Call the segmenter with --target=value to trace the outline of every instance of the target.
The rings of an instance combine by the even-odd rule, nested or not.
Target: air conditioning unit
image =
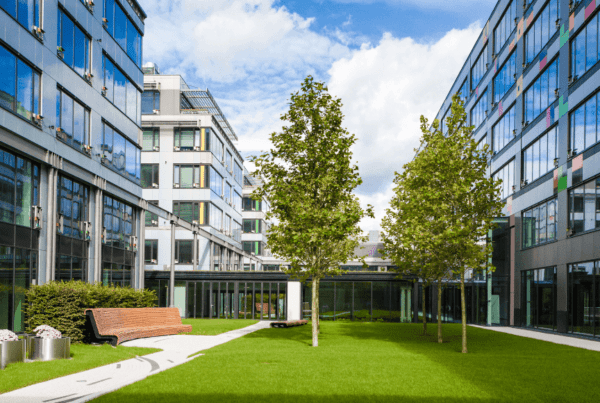
[[[153,146],[153,151],[159,151],[160,150],[159,146]]]
[[[560,29],[561,19],[559,18],[555,21],[556,29]]]
[[[516,136],[517,132],[516,129],[513,129],[512,134],[514,135],[512,136]]]
[[[200,186],[200,184],[198,183],[194,183],[193,186],[195,188],[199,188]]]
[[[528,181],[527,179],[523,179],[522,181],[521,179],[521,187],[524,187],[528,185]]]
[[[180,147],[176,146],[174,146],[174,151],[180,151]]]
[[[157,264],[157,260],[156,259],[152,259],[151,262],[153,264]]]
[[[151,224],[154,226],[158,226],[158,220],[151,220]]]
[[[82,148],[83,150],[86,154],[91,155],[92,147],[88,145],[84,144],[83,143]]]
[[[199,225],[199,222],[197,220],[193,220],[192,223],[192,224],[197,225]]]
[[[83,239],[86,241],[90,241],[91,237],[91,232],[92,226],[91,222],[79,222],[78,226],[83,235]]]
[[[568,228],[567,231],[567,237],[570,237],[574,235],[575,233],[576,232],[572,229]]]
[[[220,228],[220,232],[223,233],[224,231],[224,229],[222,228]]]
[[[569,149],[568,152],[568,157],[571,158],[575,157],[575,156],[577,153],[577,149],[572,149],[574,150]]]
[[[222,193],[220,197],[223,199],[224,197],[224,192],[223,195]]]
[[[229,201],[229,205],[232,206],[233,206],[233,205],[232,201]]]
[[[103,86],[101,90],[101,94],[102,96],[106,96],[107,94],[107,87],[105,86]]]
[[[554,160],[554,167],[557,168],[558,168],[559,164],[559,160],[560,159],[556,158]]]
[[[516,190],[516,186],[514,185],[512,185],[512,192],[514,193]]]
[[[153,114],[157,115],[158,114],[160,113],[160,110],[154,109],[153,110]]]
[[[178,264],[179,262],[176,258],[174,261],[175,264]]]
[[[559,90],[557,87],[554,91],[555,97],[558,98],[559,96]]]
[[[201,148],[198,146],[194,146],[193,150],[196,151],[201,151]]]
[[[152,187],[155,188],[159,188],[159,184],[155,183],[152,183]]]
[[[172,186],[174,186],[174,188],[179,189],[180,188],[180,184],[176,183]]]

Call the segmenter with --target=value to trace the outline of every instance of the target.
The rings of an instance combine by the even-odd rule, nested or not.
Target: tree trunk
[[[461,281],[460,285],[461,289],[461,310],[462,332],[462,353],[468,353],[467,346],[467,325],[466,313],[465,290],[465,276],[464,269],[461,273]]]
[[[317,323],[317,334],[320,334],[320,311],[319,307],[320,291],[320,280],[317,280],[317,291],[316,289],[317,297],[317,306],[316,304],[317,313],[316,317]]]
[[[438,290],[437,312],[438,334],[438,343],[442,343],[443,342],[442,335],[442,319],[441,315],[442,297],[442,284],[441,279],[438,279],[438,286],[437,284]]]
[[[312,283],[312,307],[311,305],[312,311],[312,347],[318,347],[318,292],[319,282],[317,278],[313,278]]]
[[[422,290],[422,311],[423,331],[423,335],[427,335],[427,331],[426,304],[425,285],[425,283],[423,283]]]

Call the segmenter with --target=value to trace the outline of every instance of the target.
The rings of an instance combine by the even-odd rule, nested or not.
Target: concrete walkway
[[[557,344],[559,344],[596,351],[600,351],[600,340],[598,341],[591,340],[569,336],[565,336],[554,333],[549,333],[518,328],[509,327],[485,326],[471,325],[470,326],[514,335],[524,337],[545,341]]]
[[[269,327],[270,321],[262,321],[256,324],[240,329],[214,336],[196,336],[186,335],[166,336],[134,340],[121,344],[125,346],[159,348],[163,351],[97,368],[36,384],[0,395],[0,403],[74,403],[85,402],[133,383],[144,379],[150,375],[167,370],[201,356],[202,354],[189,358],[189,355],[214,347],[258,330]]]

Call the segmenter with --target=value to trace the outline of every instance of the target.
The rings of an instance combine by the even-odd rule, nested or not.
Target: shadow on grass
[[[171,394],[151,394],[122,393],[107,395],[99,399],[100,402],[114,402],[118,396],[118,402],[136,402],[143,401],[144,403],[157,402],[196,402],[201,401],[214,403],[217,402],[247,402],[251,403],[262,402],[274,402],[278,403],[287,402],[308,402],[329,403],[352,402],[391,402],[398,401],[411,403],[412,402],[424,402],[441,401],[449,403],[460,403],[493,402],[500,401],[495,399],[469,398],[462,397],[460,398],[449,396],[433,396],[419,397],[396,395],[332,395],[328,396],[318,395],[284,394],[279,393],[267,394],[242,394],[225,393],[187,394],[183,393]]]

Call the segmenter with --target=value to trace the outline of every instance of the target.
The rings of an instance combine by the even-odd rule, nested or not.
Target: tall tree
[[[446,120],[447,133],[440,145],[439,149],[446,186],[441,189],[445,202],[448,230],[444,233],[447,238],[446,251],[448,258],[448,267],[454,275],[460,277],[462,333],[462,353],[468,353],[467,338],[465,293],[465,274],[466,270],[493,272],[494,268],[490,263],[494,245],[487,239],[488,234],[495,226],[494,219],[502,214],[503,204],[500,199],[502,182],[489,176],[488,161],[491,156],[491,150],[488,144],[479,147],[472,135],[474,126],[467,126],[464,104],[457,94],[452,99],[451,114]]]
[[[342,125],[341,100],[331,96],[323,83],[314,81],[309,75],[304,81],[299,92],[292,94],[288,112],[281,116],[281,120],[288,123],[280,132],[274,132],[270,136],[273,147],[270,151],[251,158],[257,167],[256,173],[265,183],[254,191],[253,198],[267,198],[272,206],[267,218],[275,218],[277,223],[272,226],[268,234],[268,244],[274,254],[290,262],[288,273],[304,281],[309,277],[312,281],[312,345],[318,347],[319,321],[319,283],[324,277],[342,274],[340,264],[354,258],[354,250],[364,238],[358,224],[364,216],[373,217],[372,207],[368,206],[363,211],[353,190],[362,183],[357,166],[352,163],[351,147],[356,141],[356,136],[348,132]]]

